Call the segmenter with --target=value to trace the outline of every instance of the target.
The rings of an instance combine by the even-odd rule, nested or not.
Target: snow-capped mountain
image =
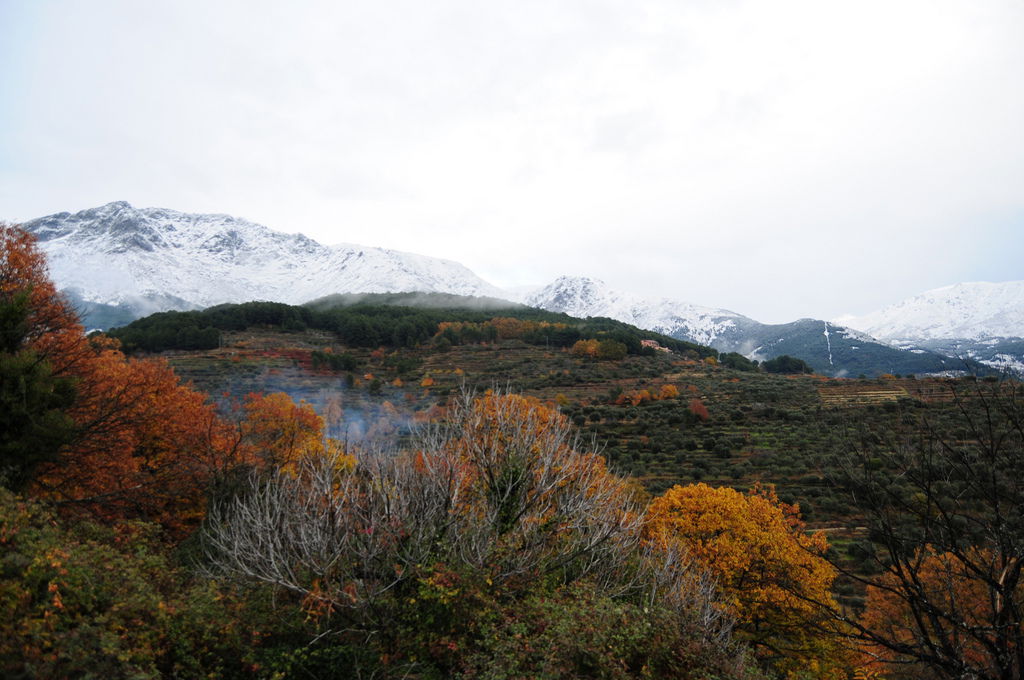
[[[845,316],[835,321],[863,330],[895,346],[903,348],[921,348],[949,356],[974,359],[998,370],[1024,375],[1024,280],[999,283],[979,282],[962,283],[931,290],[862,316]]]
[[[182,309],[253,300],[268,300],[297,304],[332,293],[430,291],[476,296],[502,296],[502,292],[456,262],[385,249],[346,244],[327,247],[300,234],[283,234],[248,221],[225,215],[190,214],[159,208],[135,208],[125,202],[117,202],[73,214],[61,213],[26,222],[22,227],[35,234],[48,258],[51,274],[58,286],[69,291],[77,302],[131,307],[141,313],[174,308]]]
[[[948,339],[955,338],[981,341],[994,338],[1024,337],[1024,281],[1012,281],[1001,283],[976,282],[962,283],[931,290],[862,316],[845,316],[834,321],[864,331],[875,337],[896,342]]]
[[[786,354],[803,359],[818,373],[837,376],[877,375],[883,373],[904,373],[925,374],[965,370],[964,362],[937,352],[918,348],[911,351],[890,346],[851,328],[817,319],[803,319],[785,324],[765,324],[731,311],[698,306],[686,302],[662,298],[649,299],[618,293],[599,280],[585,277],[562,277],[538,291],[520,298],[526,304],[579,317],[596,316],[608,317],[683,340],[711,346],[722,352],[737,352],[751,359],[763,360]]]
[[[700,344],[709,345],[722,338],[735,336],[749,325],[758,323],[749,318],[730,311],[699,306],[686,302],[664,298],[644,298],[616,292],[599,279],[563,276],[541,289],[520,298],[525,304],[578,317],[601,316],[616,319],[636,326]]]

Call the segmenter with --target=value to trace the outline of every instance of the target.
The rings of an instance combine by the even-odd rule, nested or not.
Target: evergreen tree
[[[71,378],[53,376],[51,363],[25,345],[29,329],[28,290],[0,296],[0,484],[19,491],[30,479],[38,463],[56,459],[58,450],[73,437],[74,423],[65,411],[74,402],[75,392]]]

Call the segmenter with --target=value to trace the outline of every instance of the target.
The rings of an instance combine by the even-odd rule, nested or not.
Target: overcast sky
[[[769,323],[863,313],[930,288],[971,280],[1024,279],[1024,3],[1019,0],[667,1],[388,2],[34,1],[0,0],[0,218],[16,221],[125,199],[134,205],[238,215],[280,231],[300,231],[322,242],[381,246],[457,260],[500,287],[545,283],[562,274],[595,276],[624,291],[731,309]]]

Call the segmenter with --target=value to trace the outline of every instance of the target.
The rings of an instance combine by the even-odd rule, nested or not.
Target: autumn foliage
[[[242,417],[238,425],[241,443],[247,450],[244,457],[248,463],[258,459],[261,466],[272,468],[294,465],[301,455],[317,453],[323,450],[324,440],[323,433],[324,421],[309,404],[304,402],[297,404],[287,394],[281,393],[264,394],[254,393],[247,396],[238,415]]]
[[[565,324],[504,317],[495,317],[487,321],[477,323],[473,322],[443,321],[438,324],[435,340],[446,339],[453,344],[524,338],[532,334],[564,331],[569,327]]]
[[[918,673],[923,671],[911,654],[899,654],[899,648],[910,650],[926,648],[930,639],[944,639],[952,648],[947,652],[961,658],[971,668],[991,668],[997,666],[1001,659],[994,658],[992,646],[984,644],[984,638],[973,631],[989,631],[998,635],[999,627],[999,599],[991,597],[988,584],[970,568],[971,564],[997,564],[997,558],[992,552],[973,548],[966,550],[971,560],[965,562],[952,553],[936,553],[927,546],[919,550],[915,558],[917,568],[914,576],[921,598],[931,605],[930,615],[922,615],[922,609],[904,595],[905,586],[893,572],[883,574],[876,583],[867,588],[867,603],[859,622],[886,643],[867,641],[861,646],[865,666],[889,675],[895,667],[909,665]],[[956,620],[966,634],[948,635],[953,617],[945,612],[955,612]],[[1018,568],[1019,558],[1006,564],[1006,572]],[[1017,585],[1015,597],[1024,598],[1024,586]],[[1019,629],[1020,624],[1007,621],[1005,627]],[[1005,631],[1010,636],[1018,633]]]
[[[272,469],[295,464],[301,455],[323,452],[323,421],[308,404],[296,404],[285,394],[250,394],[231,417],[222,417],[206,396],[181,383],[164,361],[154,359],[130,360],[113,349],[99,353],[91,363],[94,398],[75,405],[72,413],[83,434],[61,451],[60,459],[42,466],[32,488],[33,494],[53,500],[67,512],[86,513],[105,519],[147,519],[178,533],[194,528],[204,515],[210,492],[241,469]]]
[[[609,473],[601,456],[576,450],[565,417],[534,398],[511,394],[502,395],[490,391],[460,408],[459,435],[437,450],[435,455],[456,460],[466,478],[468,496],[477,506],[470,512],[488,515],[493,526],[499,533],[514,528],[524,517],[543,527],[565,512],[568,498],[577,493],[581,511],[588,502],[588,496],[605,498],[611,506],[622,505],[627,498],[622,481]]]
[[[627,347],[623,343],[610,339],[599,340],[595,339],[586,339],[575,342],[569,352],[574,356],[585,358],[607,360],[616,360],[624,358],[627,353]]]
[[[564,416],[534,398],[489,392],[477,396],[466,394],[448,406],[448,421],[426,429],[412,449],[385,454],[356,450],[353,466],[338,466],[333,455],[307,458],[294,473],[257,479],[233,503],[217,507],[204,535],[212,561],[224,575],[275,584],[301,596],[300,606],[317,625],[348,629],[381,646],[389,664],[411,653],[432,663],[441,677],[495,677],[488,672],[500,658],[512,677],[690,677],[690,669],[707,669],[709,664],[732,668],[724,677],[742,677],[743,654],[720,656],[729,646],[729,616],[713,607],[705,573],[680,560],[677,550],[656,548],[641,538],[642,515],[634,485],[608,472],[602,457],[580,449]],[[636,660],[632,671],[621,665],[622,653]]]
[[[830,590],[836,571],[821,557],[828,546],[822,533],[807,534],[797,507],[781,502],[771,487],[757,487],[745,495],[732,489],[699,484],[674,487],[652,501],[647,510],[644,533],[648,540],[662,546],[677,545],[713,574],[718,586],[720,606],[737,618],[739,628],[761,657],[770,660],[782,671],[797,673],[815,667],[815,677],[846,677],[840,673],[835,645],[818,632],[822,623],[819,602],[831,602]]]
[[[570,352],[573,356],[593,358],[597,358],[599,342],[595,339],[589,339],[587,340],[579,340],[571,347]]]
[[[44,441],[35,430],[8,431],[1,440],[5,476],[26,450],[47,449],[17,472],[30,502],[0,491],[0,545],[13,556],[0,571],[0,638],[0,668],[6,672],[61,677],[95,672],[140,677],[222,675],[220,641],[231,643],[235,675],[265,673],[259,664],[270,658],[269,677],[331,677],[358,666],[369,677],[608,677],[750,678],[748,656],[734,639],[748,643],[765,669],[787,677],[844,678],[846,659],[826,630],[820,605],[831,607],[834,571],[821,557],[827,546],[823,535],[807,533],[796,506],[783,503],[769,486],[743,493],[704,485],[674,487],[648,504],[637,484],[610,473],[604,458],[574,436],[569,420],[549,403],[512,393],[467,393],[421,412],[422,429],[401,451],[344,449],[324,436],[325,417],[337,427],[345,417],[339,397],[321,414],[283,394],[255,394],[218,404],[180,380],[162,359],[128,359],[112,339],[88,336],[46,275],[45,263],[29,234],[4,226],[0,286],[4,400],[30,395],[61,436]],[[496,318],[480,323],[441,324],[437,337],[466,343],[565,331],[565,325]],[[224,583],[271,595],[279,639],[265,642],[238,603],[217,590]],[[217,578],[199,585],[138,546],[155,545],[191,537],[204,575]],[[899,627],[908,614],[877,588],[869,592],[865,623]],[[617,360],[627,356],[625,343],[582,339],[571,350],[579,358]],[[675,384],[622,393],[617,404],[680,399]],[[967,591],[939,554],[924,561],[923,574]],[[693,387],[674,409],[694,421],[709,418]],[[243,666],[241,649],[263,644],[282,647]],[[398,421],[398,408],[381,400],[382,424]],[[384,387],[380,375],[364,374],[371,393]],[[425,374],[417,386],[433,394],[434,380]],[[98,539],[57,528],[62,520]],[[7,389],[30,381],[34,390]],[[372,433],[395,434],[384,424]]]
[[[56,452],[30,471],[29,493],[55,502],[64,513],[89,515],[108,520],[133,518],[154,521],[177,533],[195,527],[203,515],[211,488],[239,467],[285,465],[322,440],[322,420],[306,405],[295,405],[287,395],[250,395],[234,420],[222,418],[206,396],[181,383],[169,366],[161,359],[129,359],[118,349],[117,342],[101,336],[87,338],[72,309],[48,279],[43,258],[30,235],[15,227],[0,228],[3,250],[0,266],[0,299],[8,307],[20,299],[28,301],[23,313],[5,328],[12,350],[29,353],[47,366],[49,375],[73,385],[73,397],[62,411],[71,424],[69,435]]]
[[[7,678],[98,678],[237,677],[244,666],[241,657],[252,642],[257,618],[250,613],[248,620],[239,615],[242,602],[210,584],[191,580],[186,570],[161,553],[155,525],[125,522],[111,527],[85,523],[63,526],[51,509],[36,501],[20,499],[0,488],[0,554],[4,563],[0,575],[0,676]]]
[[[693,397],[689,403],[689,411],[698,419],[705,422],[709,417],[709,413],[707,408],[699,398]]]
[[[660,388],[632,390],[622,392],[615,399],[613,403],[617,405],[623,405],[628,404],[635,406],[645,403],[679,398],[679,390],[675,385],[669,384],[664,384]]]
[[[22,328],[4,328],[5,335],[17,331],[21,345],[37,353],[52,364],[54,372],[59,375],[70,374],[90,353],[84,331],[68,302],[58,294],[48,276],[44,256],[36,247],[34,237],[19,228],[0,224],[0,299],[7,303],[21,295],[26,296],[27,312]]]
[[[68,511],[87,512],[105,518],[142,518],[180,527],[194,523],[202,512],[203,493],[219,467],[229,464],[222,454],[228,449],[230,436],[203,395],[181,385],[165,362],[154,360],[127,360],[118,350],[108,348],[96,352],[78,366],[82,395],[69,411],[78,428],[77,438],[61,450],[59,459],[41,467],[31,490],[34,494],[54,500]]]

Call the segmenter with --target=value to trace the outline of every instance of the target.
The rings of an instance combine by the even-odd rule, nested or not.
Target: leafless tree
[[[703,627],[707,636],[724,642],[729,636],[731,622],[713,604],[714,587],[705,574],[690,567],[685,557],[643,546],[639,530],[643,514],[623,481],[608,472],[600,456],[583,452],[564,417],[512,395],[465,395],[453,405],[447,422],[424,430],[417,445],[406,451],[364,450],[356,452],[356,465],[336,453],[304,460],[298,468],[265,477],[254,475],[242,493],[212,509],[204,533],[211,571],[271,583],[338,610],[357,609],[366,626],[385,625],[375,612],[383,597],[421,575],[423,566],[439,563],[482,573],[495,584],[526,589],[535,579],[589,580],[609,595],[642,598],[674,609]]]
[[[840,562],[836,565],[874,592],[875,601],[887,603],[886,617],[860,618],[837,611],[864,649],[899,674],[911,677],[992,680],[1019,680],[1024,674],[1024,481],[1024,403],[1019,382],[993,383],[966,381],[949,383],[952,410],[928,407],[906,430],[892,434],[862,432],[855,450],[845,461],[838,480],[857,509],[866,516],[872,548],[866,552],[870,567],[852,570]]]

